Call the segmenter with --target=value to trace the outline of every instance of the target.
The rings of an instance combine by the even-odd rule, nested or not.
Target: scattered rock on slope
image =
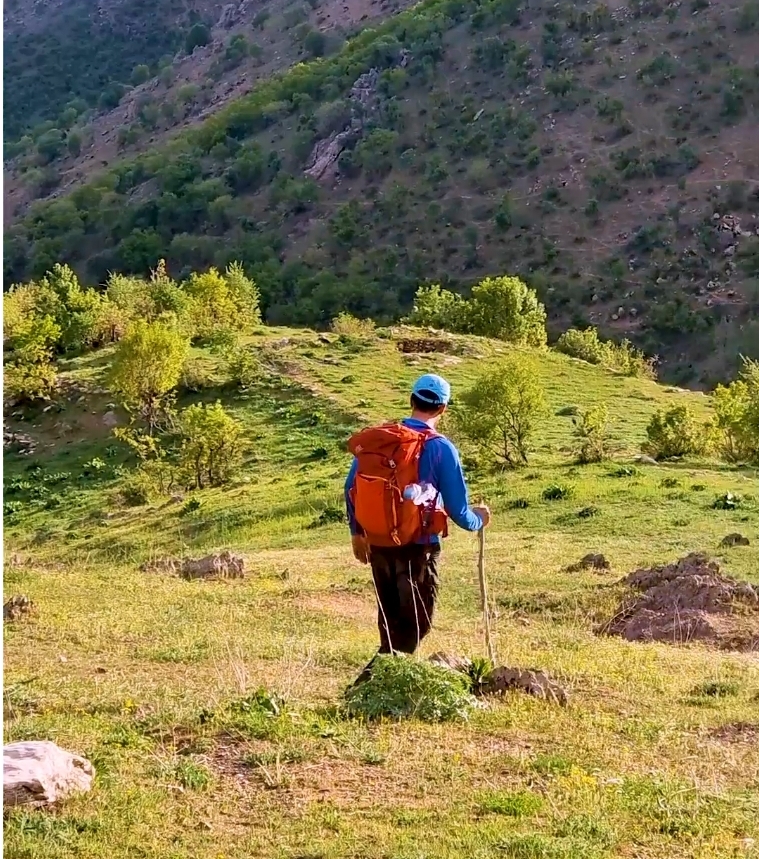
[[[662,641],[674,644],[701,641],[713,644],[724,649],[759,650],[759,592],[752,586],[721,574],[719,565],[700,553],[693,553],[673,563],[635,571],[626,576],[621,582],[641,593],[625,601],[603,631],[609,634],[621,636],[631,641]]]
[[[3,621],[13,621],[17,620],[23,616],[29,614],[33,611],[34,605],[27,595],[14,595],[3,605]]]
[[[606,571],[610,570],[611,566],[609,562],[603,554],[595,553],[589,553],[583,557],[580,561],[570,565],[566,568],[566,572],[580,572],[585,570]]]
[[[721,541],[719,545],[723,547],[746,546],[750,545],[750,540],[738,532],[726,535]]]
[[[95,774],[92,764],[84,758],[71,753],[48,741],[26,741],[7,744],[3,749],[3,802],[5,808],[23,805],[35,807],[51,806],[73,794],[90,791]]]
[[[165,558],[145,563],[141,567],[142,572],[158,572],[175,573],[186,580],[200,579],[243,578],[245,565],[244,558],[227,551],[216,554],[212,554],[199,559],[181,559]]]

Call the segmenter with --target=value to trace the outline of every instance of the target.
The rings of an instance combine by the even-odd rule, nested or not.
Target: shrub
[[[349,713],[372,719],[387,717],[395,719],[412,718],[433,722],[438,722],[467,719],[475,701],[470,693],[468,680],[463,674],[403,655],[380,655],[373,661],[370,679],[346,691],[346,706]]]
[[[241,459],[241,424],[225,411],[220,402],[211,405],[195,404],[186,409],[180,417],[180,429],[182,441],[179,457],[179,466],[181,474],[199,490],[208,485],[215,486],[228,482]]]
[[[731,492],[727,492],[716,497],[712,504],[712,509],[729,510],[735,510],[742,504],[742,497]]]
[[[332,331],[339,335],[353,339],[369,339],[375,336],[376,330],[375,323],[370,319],[360,319],[347,312],[342,312],[332,320],[331,327]]]
[[[542,495],[543,500],[549,501],[560,500],[565,500],[572,497],[574,494],[574,488],[568,485],[555,483],[548,486],[543,490]]]
[[[665,410],[658,410],[651,419],[646,430],[648,439],[643,450],[659,461],[678,457],[703,454],[708,446],[708,428],[697,420],[689,408],[684,405],[674,405]]]
[[[759,363],[745,359],[739,379],[727,386],[719,385],[715,391],[713,400],[716,417],[716,442],[721,455],[730,462],[747,462],[759,465]]]
[[[195,358],[191,358],[186,360],[181,373],[179,384],[183,391],[194,393],[200,392],[204,388],[209,386],[210,382],[210,378],[207,368],[201,360]]]
[[[627,340],[617,343],[600,339],[596,328],[591,327],[584,330],[570,329],[562,334],[556,344],[555,350],[595,365],[601,365],[618,371],[628,376],[648,378],[654,379],[656,375],[653,360],[648,358]]]
[[[584,330],[570,329],[562,334],[556,344],[556,350],[562,353],[595,365],[604,364],[608,362],[608,345],[600,340],[597,329],[592,327]]]
[[[480,376],[471,388],[462,394],[459,405],[453,412],[455,425],[460,435],[503,464],[513,466],[527,464],[529,444],[534,433],[535,423],[545,409],[545,398],[543,389],[537,379],[533,364],[519,355],[503,361]]]
[[[608,431],[608,410],[605,404],[601,404],[583,412],[573,420],[574,429],[573,434],[578,444],[576,452],[576,459],[579,464],[585,464],[599,462],[607,458]]]
[[[545,308],[538,300],[535,291],[530,289],[517,277],[502,276],[504,277],[487,278],[473,288],[469,312],[469,325],[473,333],[499,339],[518,344],[538,347],[545,346],[547,339],[545,324],[546,320]]]
[[[57,383],[57,373],[53,364],[47,361],[42,361],[34,363],[8,363],[3,368],[3,392],[6,405],[14,404],[31,403],[41,400],[49,400],[55,391]]]
[[[465,332],[468,327],[468,303],[458,294],[444,289],[438,284],[419,287],[416,293],[412,312],[406,320],[409,324],[446,330],[452,332]]]
[[[244,346],[236,342],[222,348],[222,354],[225,365],[226,373],[230,383],[242,390],[250,389],[263,378],[264,368],[254,348]]]
[[[120,498],[124,505],[131,507],[144,506],[150,502],[153,489],[152,482],[142,469],[137,469],[135,473],[128,476],[121,486],[119,493]]]
[[[215,267],[201,274],[193,273],[183,288],[191,300],[191,315],[194,338],[204,340],[211,338],[221,329],[246,330],[260,324],[259,293],[255,283],[246,277],[240,264],[234,263],[221,275]]]
[[[151,432],[167,414],[170,394],[178,385],[184,364],[188,345],[186,340],[175,326],[159,322],[136,321],[132,324],[117,348],[110,373],[110,389],[119,396],[125,408],[146,422]]]

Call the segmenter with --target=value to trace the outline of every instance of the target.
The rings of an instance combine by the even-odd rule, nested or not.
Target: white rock
[[[6,744],[3,749],[3,803],[6,808],[23,805],[39,807],[52,805],[75,793],[87,792],[91,789],[95,774],[94,768],[88,760],[64,750],[51,741],[27,741]]]

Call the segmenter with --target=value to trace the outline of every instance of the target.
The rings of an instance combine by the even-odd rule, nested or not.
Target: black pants
[[[379,653],[386,654],[394,652],[412,654],[430,630],[438,591],[438,563],[441,546],[412,544],[396,548],[371,547],[371,565],[378,605],[378,626],[380,638]],[[371,671],[372,660],[357,679],[357,683],[367,679]]]

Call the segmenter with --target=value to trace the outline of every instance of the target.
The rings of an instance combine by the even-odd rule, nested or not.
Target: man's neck
[[[422,412],[417,411],[413,411],[411,415],[411,419],[419,421],[426,424],[431,429],[435,430],[440,416],[431,416]]]

